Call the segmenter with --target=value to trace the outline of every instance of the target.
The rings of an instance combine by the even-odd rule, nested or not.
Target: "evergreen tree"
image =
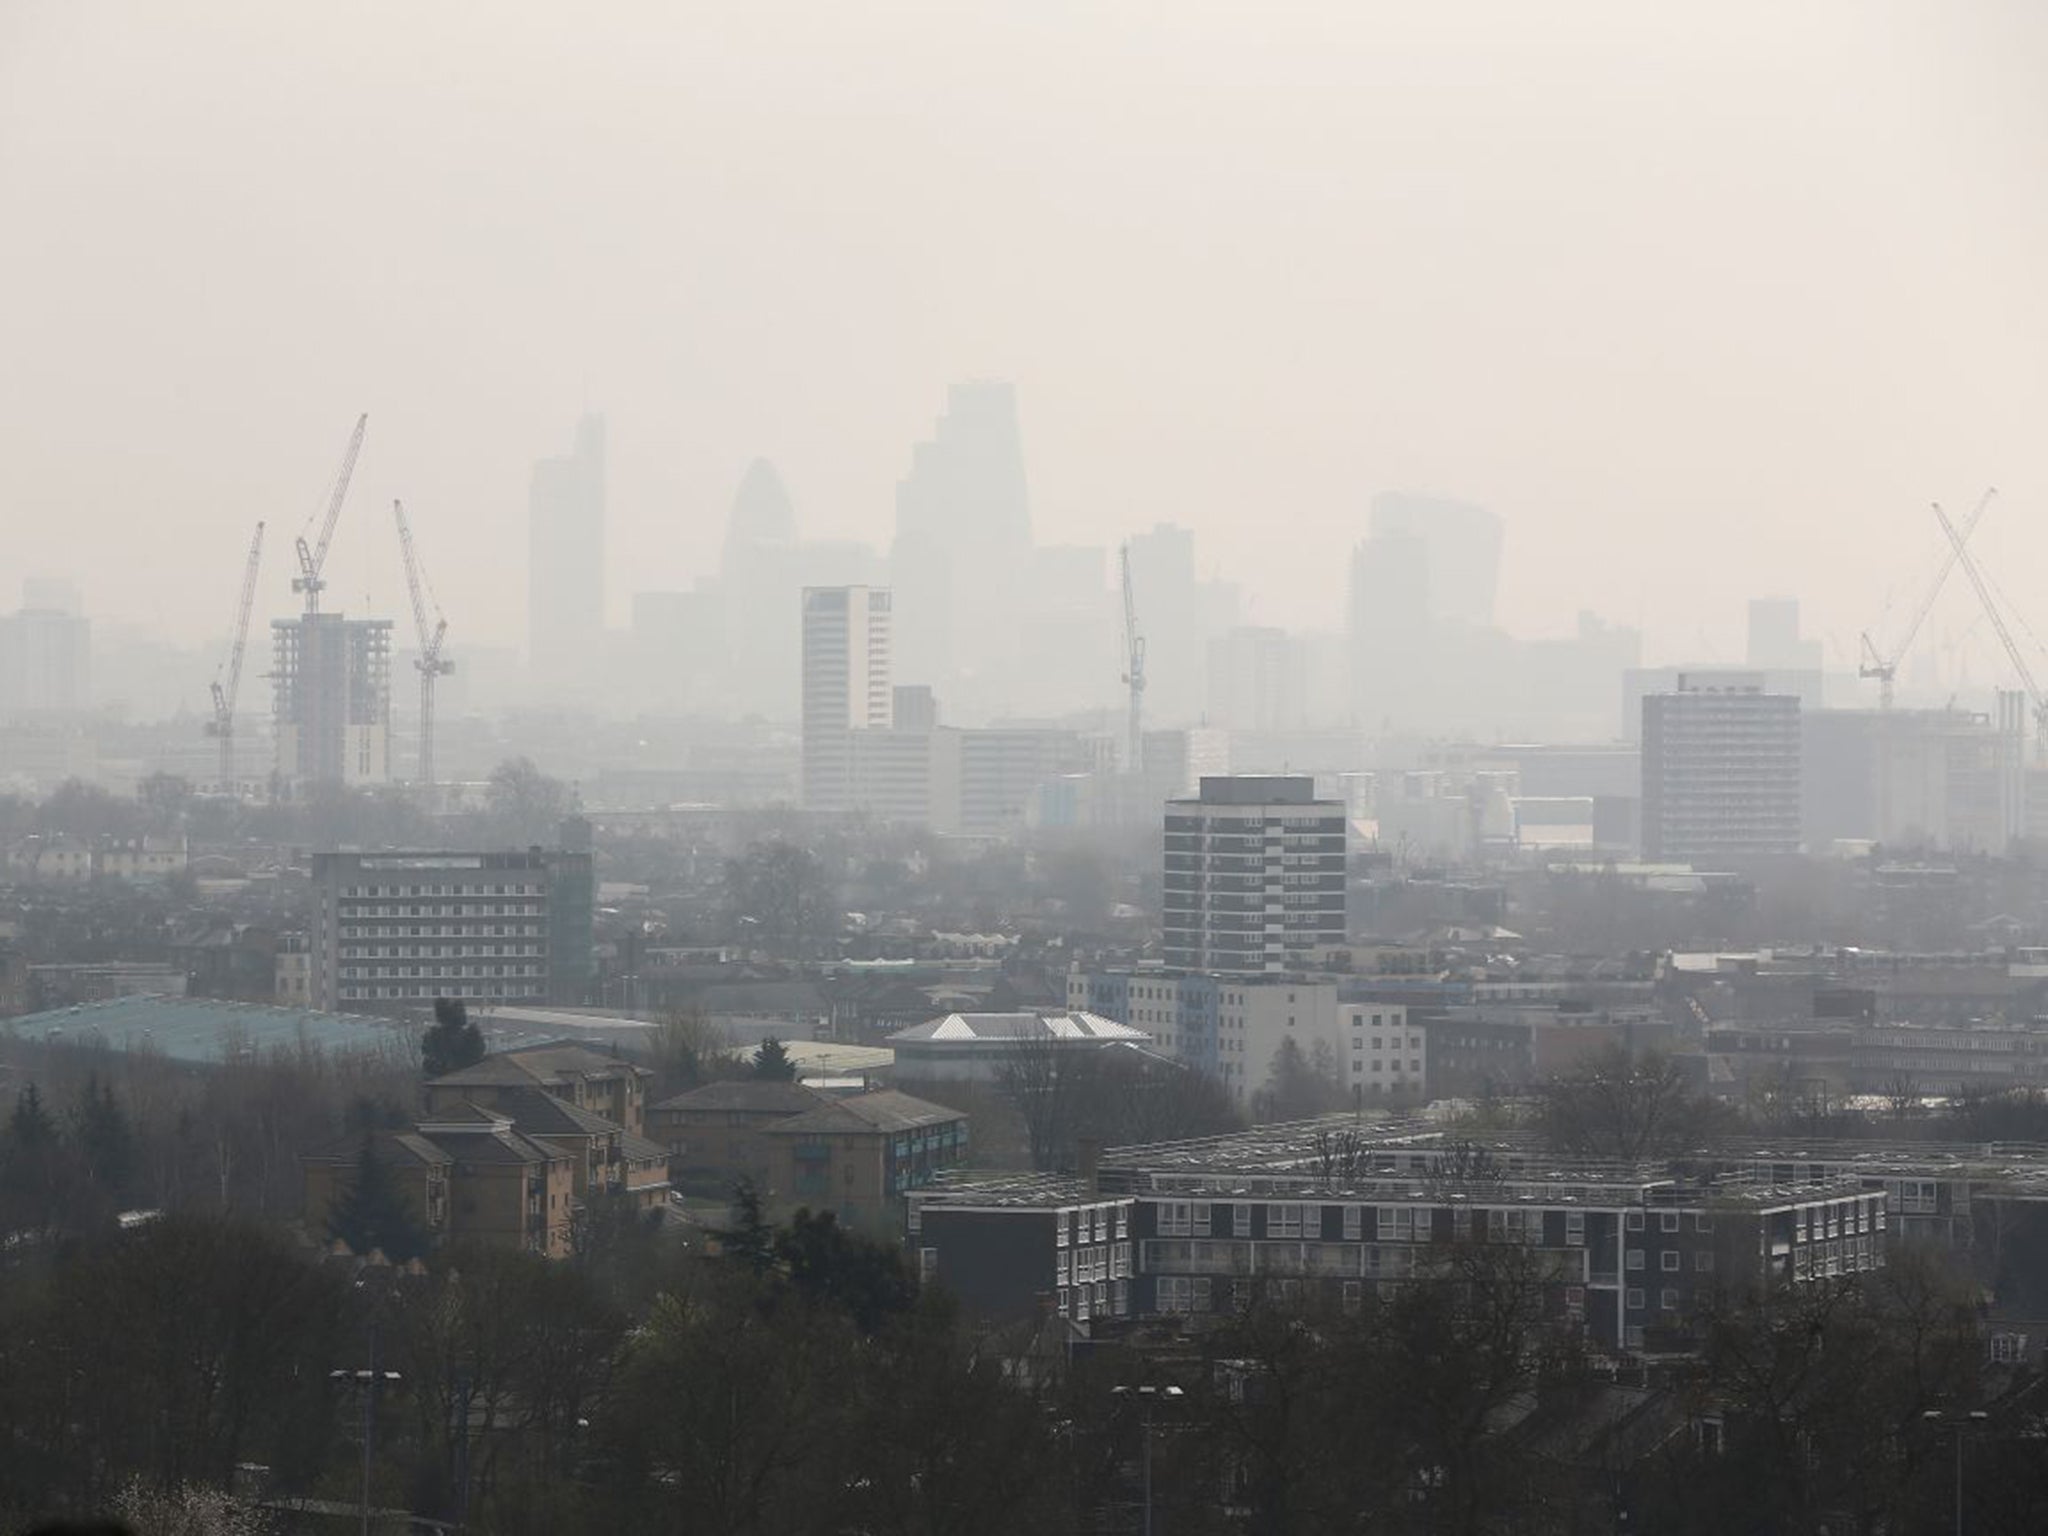
[[[760,1079],[774,1081],[795,1081],[796,1067],[781,1040],[771,1036],[765,1039],[759,1048],[754,1065],[754,1076]]]
[[[0,1145],[0,1230],[48,1228],[55,1223],[61,1203],[59,1196],[64,1151],[56,1122],[45,1107],[38,1088],[31,1082],[19,1093]]]
[[[42,1102],[39,1089],[31,1082],[18,1095],[8,1126],[9,1151],[45,1148],[57,1140],[57,1126]]]
[[[357,1158],[353,1180],[331,1206],[328,1219],[328,1236],[341,1240],[358,1256],[377,1249],[395,1263],[420,1255],[427,1245],[404,1193],[388,1164],[378,1154],[373,1133],[365,1133]]]
[[[437,1078],[475,1064],[485,1056],[485,1043],[480,1030],[469,1020],[465,1004],[460,999],[436,998],[434,1006],[435,1023],[426,1031],[422,1041],[423,1068],[427,1077]]]
[[[136,1169],[137,1155],[135,1138],[124,1111],[116,1099],[110,1083],[90,1073],[72,1115],[73,1136],[88,1179],[105,1195],[118,1200],[127,1192]]]

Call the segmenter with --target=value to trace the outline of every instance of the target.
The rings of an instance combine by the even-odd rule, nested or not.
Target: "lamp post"
[[[396,1384],[402,1379],[399,1372],[378,1369],[377,1329],[373,1321],[369,1330],[369,1365],[362,1369],[336,1369],[329,1372],[332,1381],[352,1383],[362,1390],[363,1400],[361,1490],[359,1511],[361,1536],[371,1536],[370,1491],[372,1477],[376,1390],[380,1383]]]
[[[1142,1405],[1141,1421],[1142,1507],[1142,1536],[1153,1536],[1152,1429],[1154,1405],[1160,1401],[1176,1403],[1185,1396],[1183,1389],[1173,1385],[1161,1387],[1142,1385],[1112,1387],[1113,1395],[1126,1398],[1136,1397]]]
[[[1922,1413],[1922,1421],[1932,1426],[1949,1428],[1954,1440],[1954,1536],[1964,1536],[1964,1438],[1967,1431],[1982,1427],[1990,1416],[1982,1410],[1959,1411],[1927,1410]]]

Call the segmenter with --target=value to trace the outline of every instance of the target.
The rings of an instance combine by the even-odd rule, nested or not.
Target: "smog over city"
[[[2035,1531],[2048,1477],[2048,567],[2048,11],[2030,3],[1158,3],[358,4],[0,0],[0,1530],[254,1536],[331,1532],[1085,1533]]]

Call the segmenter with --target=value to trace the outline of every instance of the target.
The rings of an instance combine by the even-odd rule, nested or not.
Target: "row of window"
[[[1113,1233],[1115,1238],[1122,1239],[1129,1237],[1129,1205],[1087,1207],[1074,1211],[1055,1211],[1055,1242],[1057,1247],[1108,1241]]]
[[[392,899],[405,897],[440,896],[495,896],[544,894],[543,887],[536,884],[512,884],[472,885],[459,883],[452,885],[412,885],[408,886],[352,885],[342,888],[341,895],[346,898]]]

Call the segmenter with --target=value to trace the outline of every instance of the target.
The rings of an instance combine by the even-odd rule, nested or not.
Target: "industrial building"
[[[1317,799],[1308,776],[1204,776],[1197,798],[1168,800],[1164,820],[1164,957],[1169,969],[1239,975],[1302,969],[1345,942],[1347,826],[1342,801]]]
[[[476,1004],[583,1003],[592,977],[593,873],[589,852],[532,849],[520,852],[444,852],[324,853],[313,856],[314,909],[310,945],[314,1005],[383,1013],[417,1012],[440,996]]]

